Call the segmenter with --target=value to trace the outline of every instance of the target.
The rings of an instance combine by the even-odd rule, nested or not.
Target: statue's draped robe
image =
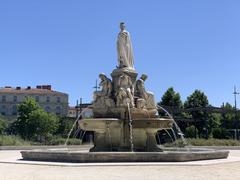
[[[140,98],[145,99],[146,103],[146,107],[152,109],[156,108],[155,107],[155,102],[153,93],[145,90],[144,80],[140,79],[136,81],[135,88],[135,96]]]
[[[127,67],[133,69],[134,69],[133,51],[129,32],[128,32],[124,30],[122,31],[120,31],[118,35],[117,44],[118,58],[118,62],[120,67]]]

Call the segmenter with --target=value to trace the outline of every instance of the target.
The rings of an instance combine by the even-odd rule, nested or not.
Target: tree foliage
[[[31,128],[31,131],[29,131],[30,136],[32,137],[45,138],[52,136],[56,131],[58,127],[58,118],[56,115],[49,113],[46,112],[42,109],[39,109],[32,111],[29,116],[29,128]]]
[[[192,126],[187,127],[185,131],[185,137],[190,138],[194,138],[195,136],[195,128],[192,124]]]
[[[2,135],[6,129],[6,123],[4,118],[0,117],[0,135]]]
[[[226,104],[222,106],[222,108],[229,112],[224,113],[222,114],[221,123],[221,127],[223,128],[230,129],[234,129],[236,127],[236,123],[235,118],[236,120],[236,114],[234,112],[235,109],[234,108],[231,104],[227,103]]]
[[[195,124],[197,128],[199,137],[202,135],[207,135],[209,130],[208,124],[209,114],[201,110],[196,110],[189,113],[191,114],[193,119],[195,120],[196,124]],[[184,107],[187,109],[192,108],[203,107],[207,107],[209,104],[207,96],[202,92],[199,90],[195,90],[191,95],[187,97],[187,99],[184,104]]]
[[[220,139],[229,139],[231,136],[229,132],[224,128],[213,128],[213,133],[212,131],[213,138]]]
[[[71,118],[64,117],[60,117],[59,120],[59,126],[56,133],[61,135],[61,136],[66,138],[68,135],[68,134],[72,127],[74,123],[74,120]]]
[[[32,127],[29,127],[30,122],[29,121],[29,117],[31,113],[32,112],[40,108],[39,106],[34,99],[30,98],[26,98],[25,101],[17,106],[18,110],[18,115],[19,115],[16,122],[14,124],[14,128],[15,132],[21,136],[22,138],[26,139],[30,139],[32,134],[31,131]]]
[[[54,133],[56,130],[58,126],[58,119],[56,115],[50,114],[46,112],[37,104],[35,100],[31,98],[27,98],[24,102],[18,105],[18,113],[19,115],[17,120],[14,124],[14,128],[15,132],[25,139],[32,139],[41,136],[47,137]]]
[[[180,94],[174,91],[173,87],[170,87],[164,94],[162,97],[160,103],[159,101],[159,105],[163,105],[173,107],[178,108],[182,107],[182,103],[181,99]]]
[[[207,107],[209,104],[207,96],[201,91],[199,90],[195,90],[191,95],[187,97],[187,99],[184,104],[184,107],[187,108],[205,107]]]

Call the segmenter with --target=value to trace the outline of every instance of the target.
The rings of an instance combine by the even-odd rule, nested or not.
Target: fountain
[[[129,33],[125,29],[125,24],[121,23],[117,41],[118,59],[118,66],[112,71],[110,80],[104,73],[99,74],[101,90],[94,92],[94,98],[92,106],[93,118],[87,118],[77,119],[79,128],[85,131],[94,131],[94,145],[88,152],[84,152],[76,150],[43,150],[21,151],[24,160],[52,161],[69,162],[147,162],[186,161],[212,159],[225,158],[228,156],[228,151],[212,150],[207,149],[173,148],[163,148],[158,145],[156,139],[156,135],[159,130],[171,130],[175,126],[185,145],[183,134],[170,114],[163,107],[156,106],[153,94],[145,89],[145,81],[148,75],[144,74],[137,80],[138,74],[134,68],[133,51]],[[158,112],[159,107],[168,114],[168,118],[163,118],[159,117]]]

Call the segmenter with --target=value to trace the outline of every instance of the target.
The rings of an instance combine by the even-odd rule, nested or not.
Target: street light
[[[235,109],[235,124],[236,122],[235,129],[236,127],[235,139],[238,139],[238,135],[239,137],[238,132],[238,127],[237,112],[237,103],[236,96],[240,94],[238,91],[237,93],[236,86],[234,86],[234,90],[233,95],[234,93],[234,97],[235,107],[234,105]]]

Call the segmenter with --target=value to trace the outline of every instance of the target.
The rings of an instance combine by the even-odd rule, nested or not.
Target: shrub
[[[193,126],[189,126],[191,127],[187,127],[185,131],[185,136],[188,138],[194,138],[195,137],[195,127]],[[196,132],[197,135],[198,132]],[[197,131],[197,128],[196,130]]]
[[[0,116],[0,135],[3,134],[3,133],[6,129],[6,124],[5,120],[3,120]]]
[[[213,138],[220,139],[228,139],[230,135],[229,134],[225,128],[214,128],[212,132]]]

